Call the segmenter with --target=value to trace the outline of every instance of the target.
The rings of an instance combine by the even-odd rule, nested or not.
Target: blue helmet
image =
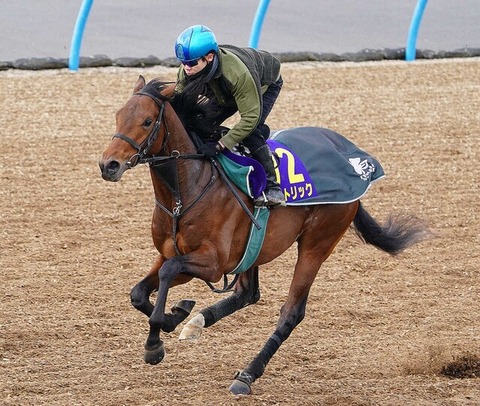
[[[218,52],[218,46],[216,38],[212,31],[207,27],[203,25],[194,25],[183,31],[178,37],[175,44],[175,56],[182,62],[194,61],[206,55],[211,51]]]

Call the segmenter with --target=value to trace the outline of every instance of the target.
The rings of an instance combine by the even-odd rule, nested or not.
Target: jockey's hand
[[[217,143],[206,143],[199,147],[198,152],[199,154],[203,154],[204,155],[208,158],[212,158],[221,151],[221,146]]]

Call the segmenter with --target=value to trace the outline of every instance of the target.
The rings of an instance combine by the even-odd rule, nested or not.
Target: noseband
[[[132,95],[148,96],[156,103],[159,108],[159,112],[158,114],[152,130],[145,140],[139,144],[129,137],[120,133],[115,133],[111,139],[118,138],[128,143],[137,151],[129,160],[126,164],[130,169],[134,167],[143,160],[157,138],[162,124],[165,107],[165,103],[151,94],[144,92],[137,92]],[[164,149],[169,134],[167,126],[165,121],[166,134],[160,151]]]

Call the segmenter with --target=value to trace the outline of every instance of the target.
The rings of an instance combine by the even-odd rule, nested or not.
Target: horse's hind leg
[[[265,368],[268,363],[280,346],[290,335],[293,330],[304,318],[306,305],[311,282],[304,280],[304,288],[297,287],[293,288],[291,287],[287,301],[281,309],[280,316],[275,332],[270,337],[262,349],[243,371],[238,371],[230,388],[230,392],[236,395],[246,395],[251,393],[251,384],[257,379],[262,376]]]
[[[255,303],[259,300],[260,296],[258,277],[258,267],[254,267],[241,274],[235,286],[234,292],[228,297],[210,306],[203,309],[185,325],[179,337],[180,340],[191,339],[196,339],[200,337],[203,327],[209,327],[223,318],[251,304]]]
[[[344,234],[356,214],[356,204],[326,208],[323,216],[318,215],[317,224],[312,225],[309,230],[305,232],[298,241],[298,258],[286,303],[282,306],[279,319],[275,330],[257,355],[244,370],[237,373],[229,391],[236,395],[241,394],[245,395],[251,393],[251,384],[257,379],[263,375],[266,366],[281,345],[290,335],[293,330],[304,318],[309,291],[322,264],[328,257]]]

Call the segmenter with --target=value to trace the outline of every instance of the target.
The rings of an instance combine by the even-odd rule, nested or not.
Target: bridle
[[[165,109],[165,103],[160,100],[156,97],[148,93],[139,91],[132,95],[148,96],[156,103],[159,108],[159,112],[151,132],[149,134],[146,139],[139,144],[131,138],[121,133],[115,133],[111,139],[118,138],[130,144],[137,152],[130,158],[126,164],[130,169],[141,163],[146,163],[145,158],[158,137],[163,121],[165,128],[165,136],[160,152],[164,149],[169,136],[170,135],[168,129],[167,124],[163,117]]]

